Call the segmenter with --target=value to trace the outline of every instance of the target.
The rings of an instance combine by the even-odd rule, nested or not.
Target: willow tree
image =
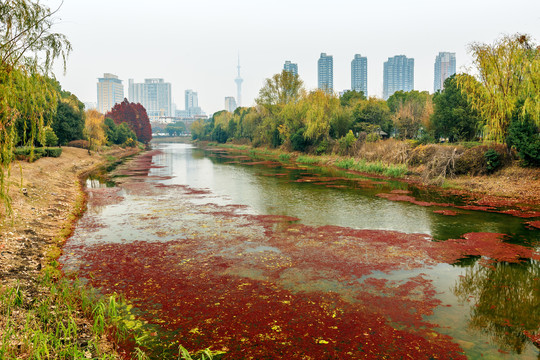
[[[276,74],[271,78],[266,79],[265,84],[259,91],[259,96],[256,100],[257,104],[260,105],[269,107],[278,105],[282,106],[291,102],[295,102],[300,98],[304,91],[303,82],[298,75],[288,71],[284,70],[279,74]]]
[[[33,145],[34,139],[43,135],[44,119],[47,113],[53,113],[57,105],[57,96],[52,83],[47,78],[51,73],[51,69],[55,59],[62,58],[65,67],[66,58],[71,49],[71,45],[64,35],[52,32],[58,9],[53,10],[37,1],[25,0],[5,0],[0,3],[0,196],[10,213],[10,199],[7,193],[7,180],[9,176],[15,142],[19,141],[15,127],[18,119],[24,119],[25,137],[29,137],[27,143]]]
[[[540,125],[540,47],[534,44],[528,35],[517,34],[504,36],[493,44],[474,43],[469,47],[474,59],[473,63],[479,83],[469,77],[458,77],[457,81],[462,91],[466,92],[474,109],[478,111],[485,124],[484,131],[485,139],[503,143],[506,138],[514,109],[518,103],[524,103],[520,110],[525,115],[529,115],[536,120],[537,125]]]
[[[89,147],[88,151],[92,150],[96,150],[100,147],[107,142],[104,126],[104,116],[96,110],[92,109],[86,111],[85,116],[85,126],[83,132],[85,137],[89,143]]]

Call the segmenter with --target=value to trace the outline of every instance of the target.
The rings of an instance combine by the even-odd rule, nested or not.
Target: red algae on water
[[[439,214],[447,216],[456,216],[460,214],[459,212],[451,210],[436,210],[432,212],[438,214]]]
[[[507,243],[503,241],[505,235],[496,233],[469,233],[464,235],[462,239],[452,239],[442,242],[438,242],[439,246],[432,248],[431,256],[439,261],[451,263],[468,256],[482,256],[481,264],[489,265],[494,262],[506,262],[515,263],[523,261],[525,259],[540,259],[540,254],[535,249],[515,244]]]
[[[525,258],[540,259],[540,255],[533,249],[504,242],[504,235],[492,233],[468,233],[462,238],[439,242],[424,234],[406,234],[394,231],[362,230],[336,226],[310,226],[298,223],[298,218],[281,215],[257,215],[241,213],[245,206],[207,204],[199,205],[190,201],[212,195],[209,190],[177,185],[152,184],[127,178],[122,186],[128,193],[151,197],[162,195],[158,206],[143,214],[133,211],[131,229],[139,237],[116,243],[101,243],[84,246],[84,240],[66,244],[66,257],[73,256],[82,264],[79,275],[106,293],[120,293],[141,311],[142,319],[158,327],[192,352],[209,347],[227,352],[222,359],[466,359],[462,349],[452,338],[437,331],[439,325],[425,319],[442,303],[429,276],[417,273],[440,263],[453,263],[467,256],[482,256],[481,264],[488,266],[495,261],[518,262]],[[377,196],[395,201],[405,201],[424,206],[446,206],[442,204],[418,201],[405,189]],[[80,222],[83,230],[98,228],[98,215],[88,212]],[[406,273],[415,269],[414,275],[398,276],[399,280],[381,279],[374,274]],[[300,182],[322,182],[338,180],[307,175]],[[458,215],[452,210],[436,210],[443,215]],[[151,165],[146,159],[136,163],[146,169]],[[96,198],[96,205],[107,202]],[[373,182],[360,182],[370,186]]]

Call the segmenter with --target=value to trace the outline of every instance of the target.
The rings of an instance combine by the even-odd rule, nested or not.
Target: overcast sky
[[[97,102],[96,82],[105,73],[113,73],[123,80],[126,98],[128,78],[141,82],[146,78],[162,78],[171,83],[173,101],[179,109],[184,109],[184,90],[191,89],[198,92],[199,104],[205,112],[210,113],[223,109],[225,96],[236,96],[237,53],[240,54],[243,106],[252,106],[265,79],[282,70],[285,59],[298,64],[299,74],[309,90],[317,87],[317,61],[322,51],[334,57],[334,90],[338,92],[350,88],[350,62],[356,53],[368,57],[368,91],[370,96],[382,97],[383,63],[390,57],[401,54],[415,59],[415,89],[433,91],[434,60],[439,51],[456,52],[458,72],[472,64],[467,45],[473,42],[492,43],[503,34],[525,33],[531,35],[536,43],[540,43],[540,0],[388,0],[374,1],[352,0],[228,0],[65,0],[57,16],[59,21],[54,30],[66,35],[74,47],[64,76],[58,65],[56,75],[64,88],[76,94],[84,102]],[[41,1],[52,7],[58,6],[59,0]]]

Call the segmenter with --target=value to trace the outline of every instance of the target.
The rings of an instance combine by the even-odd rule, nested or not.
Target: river
[[[268,159],[252,159],[245,154],[217,149],[202,150],[187,144],[158,144],[157,150],[137,159],[114,173],[115,187],[90,186],[88,209],[65,246],[61,261],[66,272],[74,271],[104,292],[121,294],[133,304],[132,313],[151,329],[146,332],[155,337],[141,342],[155,358],[175,358],[179,343],[192,351],[209,348],[222,353],[223,359],[254,359],[400,358],[538,359],[539,353],[530,336],[539,331],[540,317],[540,231],[531,225],[538,215],[531,209],[481,203],[459,196],[445,196],[404,183],[365,177],[343,171],[304,166]]]

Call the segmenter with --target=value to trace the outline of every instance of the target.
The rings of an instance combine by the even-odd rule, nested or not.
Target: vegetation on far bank
[[[476,69],[481,75],[477,78],[467,74],[458,74],[446,79],[443,90],[432,95],[427,92],[397,91],[387,101],[376,98],[366,98],[362,92],[347,91],[341,97],[319,90],[307,92],[298,76],[285,71],[268,78],[257,99],[257,106],[237,109],[232,113],[225,111],[217,112],[210,119],[197,121],[190,127],[193,139],[280,149],[313,155],[331,154],[352,157],[357,162],[376,162],[420,168],[422,175],[428,182],[459,174],[490,174],[518,159],[523,166],[540,167],[540,49],[527,35],[518,35],[501,37],[494,45],[472,44],[471,49]]]

